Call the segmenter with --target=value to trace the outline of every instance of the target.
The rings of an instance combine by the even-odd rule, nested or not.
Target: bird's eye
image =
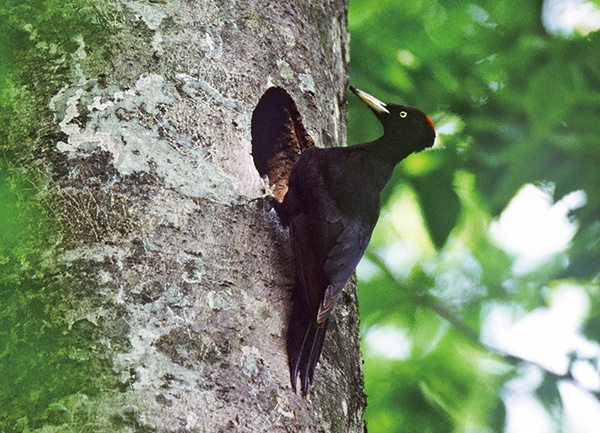
[[[405,111],[401,111],[399,114],[400,117],[402,118],[406,118],[408,113]]]

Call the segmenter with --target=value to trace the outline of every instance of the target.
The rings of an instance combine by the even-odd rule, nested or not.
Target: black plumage
[[[359,89],[349,88],[370,107],[384,127],[384,135],[375,141],[352,146],[322,149],[312,146],[304,150],[291,169],[288,192],[278,210],[283,222],[290,227],[296,272],[296,285],[293,296],[293,307],[288,329],[287,346],[293,389],[300,375],[302,393],[306,394],[322,349],[328,319],[343,288],[365,252],[380,212],[380,194],[388,181],[396,164],[409,155],[433,145],[435,134],[433,123],[424,113],[413,107],[405,105],[385,104]]]

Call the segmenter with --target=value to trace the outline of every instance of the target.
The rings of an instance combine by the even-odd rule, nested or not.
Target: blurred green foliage
[[[574,381],[571,370],[557,373],[487,345],[485,325],[493,308],[502,305],[518,318],[552,306],[552,297],[568,283],[584,293],[590,304],[582,325],[583,335],[594,343],[600,341],[600,302],[597,295],[600,270],[600,59],[600,33],[562,37],[549,34],[542,24],[542,1],[486,0],[469,3],[440,0],[411,0],[405,1],[349,0],[349,29],[351,33],[350,82],[384,101],[414,105],[430,115],[439,133],[435,148],[410,157],[398,167],[383,196],[382,216],[365,259],[359,269],[360,308],[364,342],[368,432],[404,432],[505,431],[508,384],[533,365],[543,376],[534,393],[556,424],[556,431],[569,431],[564,421],[559,383]],[[579,227],[567,251],[558,253],[527,272],[515,272],[515,256],[504,251],[490,235],[490,226],[527,182],[551,192],[556,202],[572,191],[583,190],[588,202],[568,215]],[[369,336],[384,325],[407,331],[410,351],[404,359],[391,359],[371,348]],[[369,141],[381,134],[380,127],[361,103],[349,93],[348,100],[350,143]],[[591,398],[599,398],[598,390],[586,391]],[[589,359],[597,375],[598,358]],[[574,352],[570,364],[583,357]]]

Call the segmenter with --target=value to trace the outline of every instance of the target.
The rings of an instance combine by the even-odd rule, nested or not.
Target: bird
[[[312,382],[316,366],[322,352],[328,321],[344,286],[355,270],[367,247],[380,214],[380,194],[391,177],[395,166],[407,156],[433,146],[436,134],[433,122],[425,113],[409,105],[387,104],[360,89],[350,86],[350,90],[371,109],[383,127],[383,135],[374,141],[345,147],[320,148],[312,145],[304,148],[291,168],[287,182],[285,195],[276,208],[283,224],[289,228],[295,267],[295,285],[292,292],[292,304],[287,333],[287,350],[292,386],[295,393],[299,377],[302,396],[306,395]]]

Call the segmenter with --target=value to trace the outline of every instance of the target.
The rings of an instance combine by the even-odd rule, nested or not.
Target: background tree
[[[600,27],[598,8],[589,2],[505,1],[450,2],[445,0],[393,2],[351,1],[348,25],[352,36],[350,80],[354,86],[366,88],[381,100],[413,104],[432,116],[438,132],[438,148],[411,157],[396,171],[368,256],[359,269],[360,306],[364,340],[366,388],[369,403],[366,416],[370,432],[431,431],[596,432],[599,413],[600,304],[598,300],[598,277],[600,269],[600,170],[600,122],[600,36],[594,30]],[[349,99],[349,142],[361,142],[377,137],[377,122],[371,122],[361,105]],[[562,11],[579,12],[579,25],[565,26]]]
[[[190,2],[3,0],[0,4],[0,117],[2,246],[0,252],[0,430],[8,432],[43,431],[241,431],[362,431],[364,402],[354,294],[349,290],[333,323],[316,382],[307,400],[291,392],[284,340],[289,295],[293,276],[287,233],[282,230],[274,213],[254,199],[261,194],[261,183],[250,154],[250,121],[253,109],[263,92],[272,84],[285,86],[295,99],[315,142],[322,146],[346,143],[345,99],[347,43],[345,2]]]

